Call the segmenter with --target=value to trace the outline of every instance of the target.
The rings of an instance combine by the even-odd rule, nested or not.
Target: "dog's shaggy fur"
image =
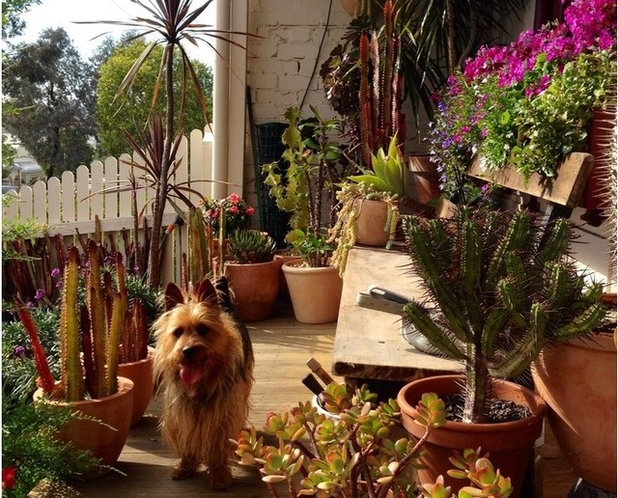
[[[168,284],[165,295],[166,311],[154,324],[156,343],[154,367],[159,386],[163,406],[160,425],[164,438],[180,457],[180,461],[171,474],[174,479],[189,478],[201,464],[208,466],[212,487],[225,488],[231,484],[232,477],[229,462],[232,450],[230,438],[234,439],[245,425],[249,407],[248,400],[253,380],[254,359],[248,332],[232,315],[226,280],[222,279],[217,282],[217,291],[208,279],[195,286],[193,294],[182,292],[175,284]]]

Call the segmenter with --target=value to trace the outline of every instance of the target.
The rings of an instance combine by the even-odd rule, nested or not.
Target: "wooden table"
[[[459,362],[430,355],[416,349],[406,341],[401,332],[401,316],[386,312],[362,307],[357,304],[358,291],[366,291],[369,285],[374,284],[413,298],[422,298],[423,294],[418,277],[412,274],[409,256],[401,251],[359,247],[350,250],[346,269],[335,339],[332,370],[334,374],[342,376],[348,381],[357,383],[371,380],[405,382],[427,375],[461,370],[462,366]]]

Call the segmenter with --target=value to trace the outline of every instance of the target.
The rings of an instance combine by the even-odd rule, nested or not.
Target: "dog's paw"
[[[193,476],[196,472],[196,468],[182,465],[182,463],[172,468],[171,478],[174,480],[184,480],[189,478]]]
[[[228,465],[215,467],[210,469],[210,476],[212,488],[221,490],[227,488],[231,485],[233,480],[231,470]]]

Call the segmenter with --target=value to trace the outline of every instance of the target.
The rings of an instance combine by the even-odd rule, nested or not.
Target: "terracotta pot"
[[[142,417],[146,410],[151,400],[154,388],[153,367],[153,359],[150,350],[148,356],[144,359],[135,362],[127,363],[122,363],[118,365],[118,375],[132,380],[134,384],[133,395],[133,410],[131,420],[131,426],[135,425]]]
[[[300,266],[301,261],[295,261],[282,264],[282,269],[284,273],[290,294],[293,309],[296,320],[302,323],[329,323],[337,320],[343,283],[337,269],[333,267],[321,267],[313,268]]]
[[[441,194],[439,182],[440,178],[435,166],[430,160],[431,155],[413,155],[409,157],[409,169],[411,173],[411,188],[410,197],[418,202],[422,204],[426,204],[432,200],[439,198]]]
[[[389,239],[389,228],[388,224],[389,205],[384,201],[380,200],[358,199],[354,201],[355,209],[358,214],[356,221],[356,243],[376,247],[381,246],[385,246]]]
[[[279,262],[280,266],[280,286],[278,298],[282,299],[286,302],[290,302],[290,297],[289,292],[285,278],[281,267],[284,263],[294,261],[299,261],[302,259],[297,255],[282,253],[275,253],[274,260]]]
[[[340,0],[340,2],[343,8],[348,15],[349,15],[354,17],[357,0]]]
[[[513,497],[519,496],[528,465],[534,453],[533,447],[535,440],[541,435],[546,406],[542,398],[530,390],[517,384],[500,380],[493,380],[491,385],[493,397],[514,401],[529,408],[532,416],[517,421],[500,423],[475,424],[447,421],[444,426],[432,430],[424,448],[425,454],[423,460],[427,467],[418,471],[419,481],[423,483],[434,482],[439,475],[443,475],[446,485],[452,486],[453,492],[457,493],[460,488],[469,484],[468,481],[450,478],[446,471],[452,467],[448,459],[453,455],[453,450],[476,449],[480,446],[483,453],[489,452],[489,458],[502,475],[510,477],[514,488]],[[425,429],[414,422],[413,417],[416,413],[415,407],[424,393],[434,392],[440,396],[461,393],[463,377],[459,375],[445,375],[419,379],[408,384],[400,390],[397,400],[401,410],[402,422],[407,431],[417,439],[423,435]]]
[[[617,489],[616,484],[617,452],[616,441],[617,391],[616,372],[617,366],[616,347],[612,333],[598,333],[588,340],[581,339],[544,348],[532,369],[535,386],[550,407],[548,418],[559,445],[576,473],[589,483],[599,488],[615,493]]]
[[[100,458],[103,466],[110,467],[116,463],[128,436],[130,427],[133,404],[133,383],[129,378],[118,376],[118,393],[102,398],[68,403],[60,401],[51,401],[44,398],[42,389],[37,389],[33,397],[35,401],[55,404],[63,406],[69,406],[85,415],[101,421],[102,423],[91,420],[72,420],[59,431],[59,439],[66,442],[71,442],[79,449],[89,450],[95,457]],[[103,467],[97,475],[110,470]]]
[[[239,319],[245,322],[253,322],[267,319],[273,312],[279,290],[280,280],[280,262],[274,260],[269,262],[248,264],[226,263],[225,271],[235,306],[235,312]]]

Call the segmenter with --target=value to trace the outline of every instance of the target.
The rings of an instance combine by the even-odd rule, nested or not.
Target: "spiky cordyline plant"
[[[547,226],[545,235],[531,213],[520,211],[511,214],[485,209],[459,208],[454,218],[426,220],[420,217],[406,217],[404,223],[408,246],[413,268],[420,277],[427,292],[427,303],[415,301],[404,306],[404,315],[430,342],[447,356],[465,363],[466,371],[463,422],[485,422],[490,376],[510,378],[523,372],[548,342],[568,340],[588,333],[602,318],[605,312],[599,300],[602,290],[602,284],[587,284],[585,275],[577,274],[573,264],[567,257],[572,236],[569,220],[559,219]],[[434,306],[439,314],[428,315],[426,308]]]
[[[201,3],[192,11],[193,0],[131,0],[144,10],[145,16],[136,17],[128,21],[96,21],[100,23],[123,26],[137,32],[134,36],[129,37],[128,41],[154,34],[159,37],[149,43],[127,72],[117,91],[117,96],[130,89],[138,73],[157,45],[164,45],[160,67],[151,101],[151,113],[158,98],[162,85],[165,91],[166,103],[165,121],[160,133],[153,133],[153,137],[162,137],[162,147],[155,157],[157,165],[156,176],[152,177],[154,188],[152,234],[149,246],[148,269],[149,283],[153,286],[158,286],[160,282],[160,246],[163,215],[170,192],[169,186],[170,172],[177,160],[176,153],[175,137],[182,135],[183,119],[188,86],[192,87],[207,122],[208,120],[206,102],[194,68],[183,44],[187,41],[195,45],[202,41],[214,49],[210,39],[222,39],[236,46],[241,46],[228,38],[233,32],[224,32],[196,22],[199,17],[214,0],[208,0]],[[178,114],[178,122],[174,123],[175,110],[173,69],[176,50],[181,60],[183,71],[180,110]],[[90,25],[95,22],[82,22]],[[145,158],[145,154],[139,153]]]

